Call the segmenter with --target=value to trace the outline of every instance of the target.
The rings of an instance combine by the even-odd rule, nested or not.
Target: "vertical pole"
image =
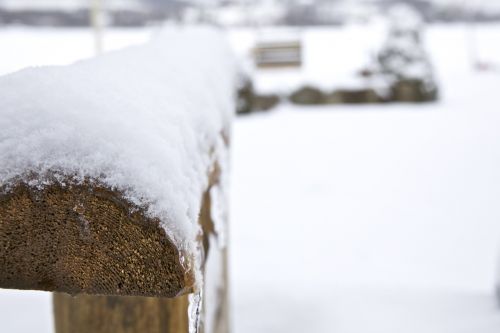
[[[473,70],[476,70],[479,63],[477,48],[476,30],[475,13],[474,9],[471,9],[474,11],[470,14],[471,16],[468,25],[468,36],[467,40],[469,59],[470,59]]]
[[[464,1],[463,8],[469,11],[468,14],[468,18],[466,26],[467,27],[466,45],[469,59],[471,63],[472,70],[476,70],[479,68],[480,62],[478,51],[477,39],[476,32],[477,6],[477,2],[471,2]],[[467,6],[468,3],[471,6]]]
[[[56,333],[189,333],[188,302],[188,296],[183,296],[175,299],[140,297],[108,296],[98,296],[82,295],[75,297],[60,293],[55,293],[53,299]]]
[[[92,28],[93,28],[94,34],[95,52],[98,56],[103,50],[103,26],[104,22],[102,0],[91,0],[90,19]]]

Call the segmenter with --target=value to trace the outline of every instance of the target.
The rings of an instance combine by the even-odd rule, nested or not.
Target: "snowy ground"
[[[270,113],[238,118],[234,129],[231,222],[233,317],[235,332],[436,333],[494,333],[500,329],[500,313],[493,296],[495,273],[500,252],[500,172],[500,112],[497,94],[500,86],[500,72],[478,73],[471,72],[464,44],[468,37],[462,26],[433,27],[428,34],[428,43],[443,89],[443,97],[440,103],[423,106],[402,105],[353,107],[338,106],[301,108],[285,105]],[[91,39],[82,31],[50,31],[9,29],[0,32],[2,52],[1,72],[5,73],[29,64],[66,63],[91,54]],[[49,294],[2,291],[0,295],[1,332],[51,332]],[[500,25],[478,28],[482,57],[500,62]],[[126,45],[130,34],[133,42],[144,40],[149,32],[119,31],[108,35],[109,44]],[[339,30],[307,31],[318,44],[319,36],[340,36]],[[72,36],[67,56],[49,49],[68,40]],[[352,34],[353,43],[365,43],[370,34]],[[332,54],[337,44],[325,44],[325,54]],[[349,60],[343,53],[338,59]]]
[[[238,332],[421,332],[452,333],[497,332],[500,327],[500,311],[496,306],[492,293],[500,243],[500,173],[500,114],[496,94],[500,85],[500,72],[472,73],[464,46],[466,35],[462,27],[432,28],[427,40],[444,88],[441,103],[423,106],[404,105],[356,107],[301,107],[282,106],[275,112],[240,119],[236,124],[234,144],[232,210],[234,295],[236,304],[235,321]],[[500,39],[500,27],[489,27],[481,31],[481,54],[491,60],[500,60],[500,48],[491,41]]]

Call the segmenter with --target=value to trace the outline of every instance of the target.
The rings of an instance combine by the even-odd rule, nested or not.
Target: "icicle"
[[[201,316],[203,293],[202,289],[199,291],[189,295],[188,317],[189,323],[189,333],[198,333],[199,331]]]

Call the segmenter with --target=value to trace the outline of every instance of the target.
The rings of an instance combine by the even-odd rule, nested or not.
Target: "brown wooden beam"
[[[180,262],[180,254],[157,221],[146,217],[140,210],[133,209],[120,194],[101,187],[88,184],[67,186],[51,185],[39,190],[20,182],[14,189],[0,195],[0,288],[44,290],[80,294],[174,297],[191,291],[195,280]]]

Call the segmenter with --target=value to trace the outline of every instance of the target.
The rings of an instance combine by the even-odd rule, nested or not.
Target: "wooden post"
[[[144,297],[98,296],[90,296],[84,295],[73,297],[66,294],[56,293],[54,297],[54,305],[55,327],[57,333],[131,333],[140,332],[155,333],[178,332],[188,332],[188,296],[183,296],[175,299]]]

